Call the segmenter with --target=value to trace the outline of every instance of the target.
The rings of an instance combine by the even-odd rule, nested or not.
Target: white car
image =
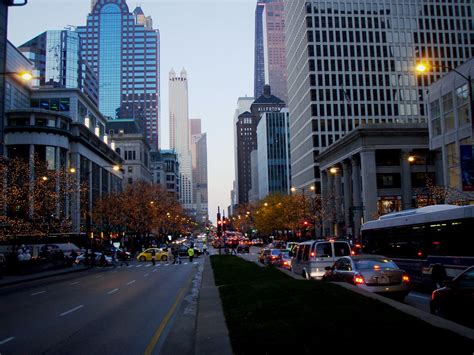
[[[84,253],[76,257],[75,263],[78,265],[83,264],[85,264],[86,256],[86,254]],[[95,252],[95,265],[99,265],[102,253],[98,252]],[[112,258],[109,256],[103,255],[105,256],[106,264],[107,265],[112,265],[113,263]]]

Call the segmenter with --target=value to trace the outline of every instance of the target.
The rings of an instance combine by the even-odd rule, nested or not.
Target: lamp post
[[[416,65],[415,70],[419,73],[424,73],[428,72],[432,68],[437,68],[446,69],[455,73],[467,81],[468,85],[469,105],[470,108],[471,124],[474,129],[474,104],[473,97],[472,82],[472,78],[470,74],[466,75],[460,72],[456,69],[447,66],[441,65],[431,65],[425,62],[422,62]]]

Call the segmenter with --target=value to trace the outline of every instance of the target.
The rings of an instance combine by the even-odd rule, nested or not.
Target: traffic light
[[[217,231],[220,232],[222,231],[222,221],[218,220],[217,223]]]

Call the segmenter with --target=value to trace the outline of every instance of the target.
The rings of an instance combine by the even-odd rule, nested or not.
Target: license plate
[[[389,279],[388,278],[384,276],[380,276],[378,279],[378,283],[381,284],[385,284],[389,283]]]

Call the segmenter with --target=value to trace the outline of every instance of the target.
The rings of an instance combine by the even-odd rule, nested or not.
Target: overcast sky
[[[203,131],[207,132],[208,152],[209,211],[211,220],[215,222],[217,207],[226,208],[230,203],[230,192],[234,178],[234,164],[232,120],[238,97],[253,94],[253,69],[254,15],[256,0],[142,0],[136,1],[126,0],[131,12],[139,4],[147,16],[152,16],[154,27],[160,30],[161,38],[161,108],[162,148],[169,148],[168,74],[172,66],[178,72],[184,67],[188,73],[190,118],[201,118]],[[9,8],[8,38],[16,47],[47,30],[62,29],[69,25],[85,25],[87,15],[90,11],[90,0],[29,0],[26,6]]]

